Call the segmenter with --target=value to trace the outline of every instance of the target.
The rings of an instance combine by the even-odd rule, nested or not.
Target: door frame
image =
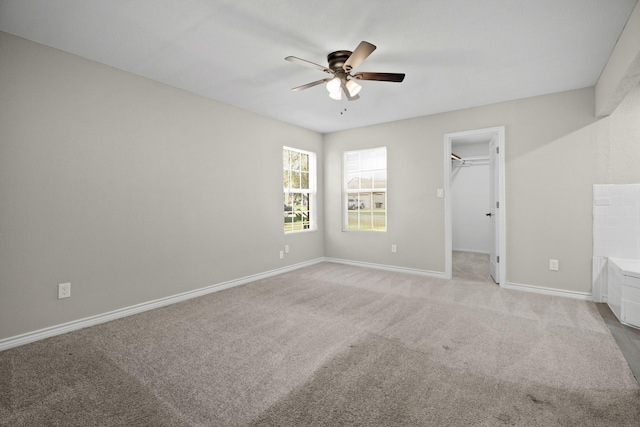
[[[496,229],[498,236],[498,246],[496,254],[499,258],[499,286],[507,285],[506,276],[507,259],[506,252],[506,217],[505,176],[505,126],[494,127],[449,133],[444,135],[444,205],[445,227],[445,278],[452,279],[453,256],[452,241],[452,230],[453,226],[452,215],[452,199],[450,195],[451,187],[451,151],[452,143],[458,139],[479,136],[496,137],[496,143],[499,153],[490,153],[491,156],[496,155],[497,159],[496,163],[498,180],[498,191],[497,198],[499,205],[498,223]]]

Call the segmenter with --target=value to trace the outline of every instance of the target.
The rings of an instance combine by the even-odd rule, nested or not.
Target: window
[[[386,147],[372,149],[344,152],[344,193],[345,201],[344,206],[345,230],[369,230],[386,231],[387,225],[387,172]]]
[[[284,204],[284,232],[290,232],[316,229],[315,207],[316,195],[316,161],[314,153],[308,152],[287,147],[283,147],[283,182]]]

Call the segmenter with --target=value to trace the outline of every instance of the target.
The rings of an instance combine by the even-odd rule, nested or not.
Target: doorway
[[[506,234],[504,160],[504,151],[505,135],[504,126],[445,134],[444,138],[445,170],[444,190],[445,214],[445,276],[449,279],[453,277],[453,268],[454,260],[464,262],[464,253],[474,254],[473,259],[486,260],[488,272],[496,284],[506,283]]]

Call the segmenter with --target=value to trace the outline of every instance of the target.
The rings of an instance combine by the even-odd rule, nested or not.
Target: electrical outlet
[[[444,196],[444,189],[442,188],[438,188],[437,191],[437,197],[439,198],[443,198]]]
[[[558,271],[559,269],[559,262],[558,260],[550,259],[549,262],[549,269],[552,271]]]
[[[397,253],[397,246],[396,244],[392,244],[391,247],[391,252],[393,253]]]
[[[70,295],[71,289],[71,283],[63,283],[58,285],[58,299],[68,298],[72,295]]]
[[[284,259],[284,251],[280,251],[279,253],[279,257],[280,259]]]
[[[285,245],[285,249],[284,251],[287,255],[289,252],[289,245]]]

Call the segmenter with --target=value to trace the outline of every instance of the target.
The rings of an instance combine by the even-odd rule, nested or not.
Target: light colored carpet
[[[546,426],[637,426],[640,419],[640,389],[593,303],[505,290],[479,276],[456,276],[450,281],[328,263],[324,263],[210,295],[16,348],[0,353],[0,426],[424,426],[499,425]]]
[[[458,281],[463,281],[482,282],[496,284],[489,273],[489,255],[485,254],[468,252],[454,251],[453,256],[452,274],[454,279]]]

